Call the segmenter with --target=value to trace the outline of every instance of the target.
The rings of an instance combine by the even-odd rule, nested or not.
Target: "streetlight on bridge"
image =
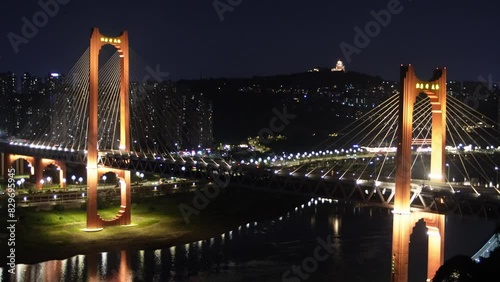
[[[450,182],[449,179],[450,168],[448,163],[446,163],[447,173],[447,182],[449,183]]]
[[[105,187],[106,178],[107,179],[106,175],[104,175],[103,174],[102,179],[104,183],[103,183]]]
[[[73,181],[73,185],[75,185],[75,181],[76,177],[75,175],[72,175],[71,178]]]
[[[498,170],[499,170],[498,166],[495,166],[496,176],[496,188],[500,187],[499,186],[498,181]]]

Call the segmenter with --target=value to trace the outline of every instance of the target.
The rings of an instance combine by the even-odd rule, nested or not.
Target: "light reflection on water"
[[[17,264],[17,276],[10,276],[5,267],[0,270],[0,281],[125,281],[260,281],[287,281],[282,279],[283,273],[295,265],[300,266],[305,258],[312,256],[314,249],[318,246],[317,238],[325,240],[331,235],[330,247],[335,251],[326,261],[319,263],[317,270],[309,274],[308,281],[389,281],[392,223],[392,218],[389,210],[377,208],[364,208],[340,205],[319,199],[315,204],[314,200],[296,208],[284,216],[265,221],[244,224],[219,236],[181,245],[152,250],[106,252],[88,255],[79,255],[63,260],[54,260],[31,265]],[[410,281],[421,281],[420,277],[426,273],[425,267],[418,279],[410,277]],[[423,262],[415,268],[421,269]],[[415,247],[425,249],[425,245]]]

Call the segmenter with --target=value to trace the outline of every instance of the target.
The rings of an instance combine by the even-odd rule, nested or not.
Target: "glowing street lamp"
[[[102,179],[104,183],[104,187],[105,185],[106,179],[107,179],[106,175],[104,175],[103,174]]]
[[[446,163],[447,173],[447,182],[449,183],[450,182],[449,179],[450,168],[448,163]]]
[[[498,171],[499,169],[496,165],[495,169],[496,173],[496,188],[500,187],[499,186],[498,181]]]
[[[73,181],[73,185],[75,185],[75,181],[76,177],[75,175],[72,175],[71,178]]]
[[[83,182],[83,178],[82,177],[78,177],[80,178],[78,179],[81,184]]]

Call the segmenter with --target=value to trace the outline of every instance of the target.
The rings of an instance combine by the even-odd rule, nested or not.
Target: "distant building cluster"
[[[0,125],[0,138],[17,137],[35,140],[43,134],[54,140],[68,144],[75,142],[79,135],[87,130],[84,116],[76,116],[77,107],[82,107],[81,97],[69,94],[85,89],[86,82],[75,80],[67,81],[63,74],[51,73],[44,77],[33,76],[29,73],[24,73],[20,78],[12,72],[0,73]],[[136,83],[131,85],[131,108],[132,146],[147,146],[151,148],[190,149],[211,147],[213,143],[213,104],[201,94],[197,94],[186,91],[178,91],[171,82],[153,83],[145,82],[140,84]],[[111,121],[106,125],[115,129],[107,130],[99,129],[100,139],[106,142],[113,142],[112,137],[117,135],[118,127]],[[137,99],[138,88],[145,92],[146,99]],[[104,148],[114,146],[103,142],[98,145]],[[106,118],[105,114],[100,112],[100,122]]]
[[[50,98],[54,93],[55,87],[59,78],[59,74],[50,74],[46,77],[42,78],[33,76],[29,73],[24,73],[20,78],[20,86],[17,77],[14,73],[9,72],[5,73],[0,73],[0,99],[3,101],[0,105],[0,134],[2,137],[7,136],[12,136],[21,133],[22,129],[34,134],[34,128],[41,125],[34,123],[32,117],[37,114],[42,114],[47,117],[47,121],[54,118],[51,109],[43,107],[45,99],[50,102]]]

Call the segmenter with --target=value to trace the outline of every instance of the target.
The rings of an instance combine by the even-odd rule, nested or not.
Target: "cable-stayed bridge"
[[[395,184],[398,118],[398,100],[401,93],[396,93],[380,105],[319,144],[314,145],[309,152],[288,153],[243,159],[226,160],[218,157],[184,156],[177,154],[182,144],[182,136],[187,136],[197,123],[189,124],[182,109],[186,107],[196,108],[189,99],[166,93],[170,84],[152,80],[148,67],[131,48],[130,55],[130,135],[131,145],[130,150],[120,150],[120,111],[119,107],[120,79],[120,54],[103,48],[102,65],[99,70],[98,153],[98,164],[103,167],[158,173],[164,175],[205,178],[213,171],[222,170],[232,176],[232,180],[242,185],[295,193],[303,193],[389,207],[393,206]],[[451,96],[447,96],[446,159],[443,181],[430,180],[430,163],[432,118],[430,97],[423,95],[416,98],[412,137],[412,192],[411,203],[414,208],[428,212],[470,214],[497,218],[500,212],[495,206],[500,192],[498,185],[498,158],[499,142],[496,122]],[[29,163],[35,166],[35,155],[38,159],[55,160],[61,163],[87,164],[88,99],[89,87],[90,50],[87,49],[57,87],[49,104],[42,107],[48,110],[35,113],[29,124],[17,138],[9,140],[8,150],[13,156],[5,165],[22,156],[28,156]],[[36,184],[40,187],[41,173],[35,172]],[[44,166],[55,162],[45,161]]]
[[[10,163],[19,158],[27,160],[33,167],[37,185],[41,179],[43,168],[49,164],[54,164],[60,168],[60,179],[65,179],[66,163],[86,164],[88,192],[87,226],[89,230],[98,230],[105,226],[130,223],[130,171],[135,170],[199,178],[215,175],[229,175],[238,184],[288,192],[303,193],[388,207],[394,209],[393,260],[394,267],[392,273],[395,281],[407,281],[408,243],[412,225],[423,218],[434,237],[429,237],[429,271],[430,276],[443,263],[444,233],[444,214],[450,211],[463,214],[465,210],[488,216],[498,215],[500,195],[498,184],[498,132],[496,123],[452,97],[446,96],[446,69],[437,70],[430,81],[418,80],[410,66],[402,66],[401,90],[378,107],[315,147],[310,152],[286,154],[248,160],[227,160],[211,157],[184,157],[178,154],[180,148],[187,147],[182,137],[189,136],[191,140],[205,119],[201,114],[193,119],[182,110],[189,106],[200,112],[198,106],[184,96],[162,95],[168,84],[150,80],[151,76],[128,46],[128,35],[126,31],[117,37],[103,36],[98,29],[93,29],[89,48],[57,87],[45,111],[37,112],[24,132],[4,145],[4,179]],[[109,171],[116,172],[121,180],[121,205],[119,213],[111,220],[100,219],[96,209],[97,183],[100,175]],[[110,45],[115,50],[108,58],[100,57]],[[197,149],[200,145],[190,143],[190,148]]]

